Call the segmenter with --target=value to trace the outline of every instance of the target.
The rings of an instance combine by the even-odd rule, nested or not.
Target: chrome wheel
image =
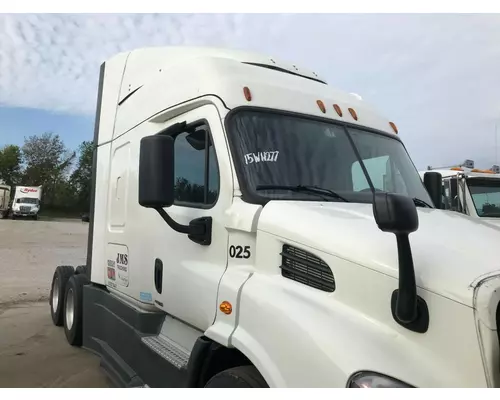
[[[52,307],[54,312],[57,312],[58,305],[59,299],[59,279],[56,277],[54,280],[53,284],[52,293]]]
[[[67,293],[67,295],[65,307],[65,313],[66,325],[68,330],[71,330],[73,325],[74,319],[74,292],[72,288],[70,288]]]

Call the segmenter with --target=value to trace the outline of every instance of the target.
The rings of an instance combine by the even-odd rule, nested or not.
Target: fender
[[[231,336],[231,345],[240,350],[258,369],[271,387],[345,387],[351,374],[361,371],[372,371],[392,377],[417,387],[486,387],[486,383],[474,324],[467,323],[474,320],[473,309],[426,291],[418,291],[439,318],[432,320],[428,332],[424,335],[409,332],[393,321],[390,309],[390,295],[397,282],[392,278],[360,267],[356,274],[365,293],[365,303],[369,303],[374,293],[387,293],[387,302],[380,301],[382,308],[378,318],[374,320],[373,313],[364,314],[335,300],[331,294],[324,295],[295,282],[289,281],[278,275],[253,274],[242,289],[237,328]],[[471,350],[459,356],[461,360],[455,359],[457,342]],[[371,286],[362,285],[364,275],[371,275]],[[457,367],[468,362],[467,372]],[[445,335],[445,332],[460,332],[455,335]],[[293,361],[300,358],[300,364]]]

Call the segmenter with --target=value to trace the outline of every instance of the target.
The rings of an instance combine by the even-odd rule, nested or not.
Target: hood
[[[495,249],[500,241],[500,227],[470,217],[456,212],[417,207],[420,228],[409,236],[414,263],[417,286],[472,307],[473,283],[480,276],[494,272],[500,273],[500,255]],[[259,219],[258,229],[302,244],[394,277],[398,278],[398,255],[395,235],[380,231],[375,222],[371,204],[270,201],[263,209]]]
[[[494,218],[480,217],[481,222],[494,227],[500,227],[500,218]]]

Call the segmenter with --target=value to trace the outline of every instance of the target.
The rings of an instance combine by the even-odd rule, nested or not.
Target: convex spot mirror
[[[191,133],[186,136],[186,141],[196,150],[200,151],[205,149],[207,141],[206,142],[206,137],[207,137],[205,129],[197,129],[196,131]]]

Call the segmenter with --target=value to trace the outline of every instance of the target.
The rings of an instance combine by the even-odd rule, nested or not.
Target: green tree
[[[80,211],[89,211],[90,203],[90,194],[92,171],[93,152],[94,148],[93,142],[89,141],[83,141],[79,147],[79,157],[76,169],[74,171],[71,176],[71,184],[73,185],[75,193],[77,197],[77,204]]]
[[[0,181],[4,181],[6,185],[14,186],[20,183],[22,168],[22,155],[20,147],[15,145],[5,145],[0,151]]]
[[[69,171],[76,156],[76,153],[67,149],[59,135],[51,133],[45,133],[39,136],[34,135],[26,138],[22,150],[26,166],[23,180],[25,185],[34,186],[43,185],[42,204],[51,207],[57,207],[65,204],[59,204],[61,197],[57,190],[65,186],[68,179]]]

